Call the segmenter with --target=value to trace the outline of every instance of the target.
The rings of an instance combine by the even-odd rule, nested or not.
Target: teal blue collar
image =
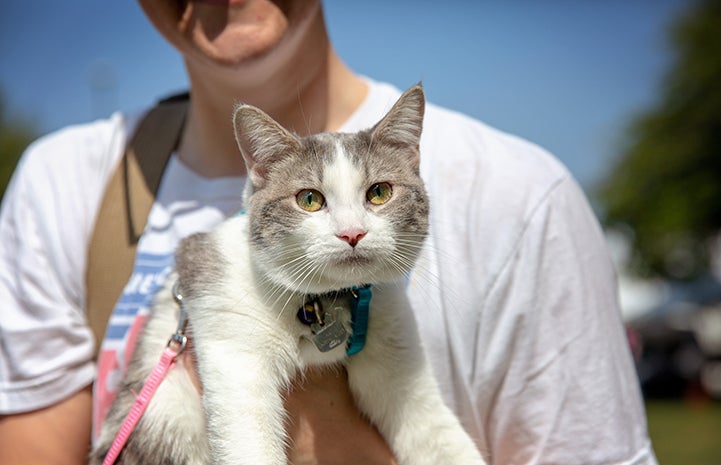
[[[353,299],[351,310],[351,325],[352,333],[349,338],[347,345],[346,354],[351,356],[361,351],[364,347],[368,330],[368,322],[370,306],[370,301],[372,297],[371,285],[365,285],[361,287],[352,287],[351,292]]]

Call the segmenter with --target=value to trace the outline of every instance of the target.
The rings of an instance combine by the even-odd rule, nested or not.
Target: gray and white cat
[[[428,227],[428,200],[419,173],[419,147],[425,103],[422,87],[416,86],[406,91],[385,117],[371,129],[352,134],[328,133],[301,138],[287,131],[259,109],[244,104],[235,108],[234,119],[236,138],[249,172],[245,198],[246,214],[231,218],[209,233],[193,235],[182,242],[176,254],[177,276],[191,330],[203,395],[199,394],[182,363],[174,367],[161,385],[118,460],[126,464],[286,464],[283,395],[297,373],[312,365],[342,365],[347,371],[349,385],[356,404],[384,436],[400,465],[479,465],[484,463],[474,444],[443,401],[424,354],[403,283],[421,249]],[[172,299],[171,281],[158,297],[150,319],[140,339],[121,390],[105,422],[91,462],[99,464],[178,322],[178,307]],[[348,356],[344,336],[338,346],[315,342],[319,332],[334,323],[342,327],[341,335],[352,332],[350,309],[355,298],[352,289],[373,283],[366,340],[361,352]],[[316,321],[304,321],[304,307]]]

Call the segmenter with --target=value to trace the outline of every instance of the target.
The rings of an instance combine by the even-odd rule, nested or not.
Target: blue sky
[[[465,113],[540,144],[558,156],[588,189],[597,182],[623,147],[625,130],[632,119],[656,102],[662,79],[671,59],[666,31],[673,18],[689,5],[690,0],[489,0],[432,2],[425,0],[364,1],[328,0],[324,2],[331,38],[343,59],[357,72],[404,87],[423,80],[429,100]],[[115,109],[128,111],[141,108],[155,99],[186,87],[181,59],[150,26],[136,2],[101,0],[34,1],[4,0],[0,4],[0,86],[11,114],[32,121],[41,133],[108,115]]]

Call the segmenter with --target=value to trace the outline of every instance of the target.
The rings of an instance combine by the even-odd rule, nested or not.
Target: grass
[[[721,465],[721,402],[702,402],[692,403],[676,401],[648,401],[646,405],[647,411],[649,432],[658,461],[660,465]]]

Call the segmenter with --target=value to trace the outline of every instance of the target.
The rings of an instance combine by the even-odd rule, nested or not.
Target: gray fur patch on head
[[[269,245],[296,230],[307,214],[300,210],[296,204],[295,195],[303,189],[321,185],[323,180],[323,167],[333,159],[337,134],[321,134],[301,139],[301,150],[287,153],[285,157],[280,158],[269,167],[265,185],[248,198],[247,213],[249,217],[251,243],[257,246]]]
[[[176,265],[181,291],[184,297],[193,297],[201,294],[223,278],[226,261],[214,242],[212,233],[196,233],[182,240],[176,251]]]
[[[396,225],[399,232],[426,234],[428,226],[429,202],[423,181],[420,177],[416,158],[418,149],[414,146],[400,145],[376,139],[372,130],[367,130],[347,137],[344,143],[345,150],[353,157],[356,164],[363,172],[369,183],[389,182],[393,188],[393,196],[388,203],[377,209],[376,213],[387,217],[390,222]]]

